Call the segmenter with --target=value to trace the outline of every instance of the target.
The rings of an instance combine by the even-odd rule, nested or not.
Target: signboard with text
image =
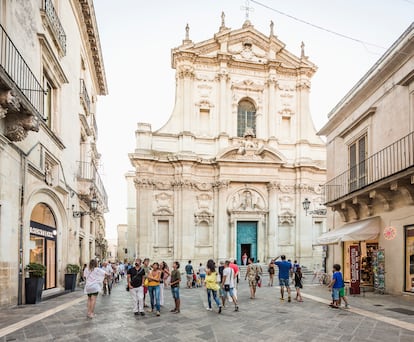
[[[360,294],[360,263],[359,250],[359,246],[357,245],[351,245],[350,248],[350,262],[351,278],[351,282],[350,286],[352,295],[353,294]]]

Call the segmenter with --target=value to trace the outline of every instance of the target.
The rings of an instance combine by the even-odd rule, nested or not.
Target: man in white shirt
[[[229,293],[229,294],[232,299],[235,306],[235,310],[233,311],[238,311],[239,309],[238,305],[237,298],[234,294],[235,275],[233,270],[230,266],[230,261],[226,260],[225,263],[222,280],[222,285],[225,291]]]

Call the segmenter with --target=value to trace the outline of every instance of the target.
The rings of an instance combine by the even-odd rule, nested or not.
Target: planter
[[[77,274],[65,274],[65,291],[67,291],[74,292],[76,287]]]
[[[30,278],[25,278],[25,286],[26,304],[36,304],[41,302],[42,293],[44,281],[44,278],[37,278],[34,277]]]

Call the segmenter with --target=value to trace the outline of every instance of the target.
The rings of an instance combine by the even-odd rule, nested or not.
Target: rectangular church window
[[[163,220],[159,220],[161,221],[158,221],[158,232],[157,246],[164,247],[168,246],[169,242],[169,221]]]

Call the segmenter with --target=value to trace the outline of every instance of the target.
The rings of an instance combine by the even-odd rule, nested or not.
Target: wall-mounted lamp
[[[310,203],[311,203],[308,198],[305,198],[303,202],[302,203],[304,211],[305,210],[307,216],[308,209],[309,211]]]
[[[321,216],[326,215],[327,212],[325,208],[319,208],[321,209],[316,209],[312,211],[309,211],[309,214],[319,215]],[[305,198],[303,202],[302,201],[303,208],[305,211],[307,216],[309,208],[311,203],[308,198]]]
[[[89,215],[96,212],[98,207],[98,201],[95,197],[91,199],[90,204],[90,211],[86,212],[87,211],[73,211],[73,216],[74,218],[78,218],[83,216],[85,215]],[[72,208],[74,207],[73,205]]]

